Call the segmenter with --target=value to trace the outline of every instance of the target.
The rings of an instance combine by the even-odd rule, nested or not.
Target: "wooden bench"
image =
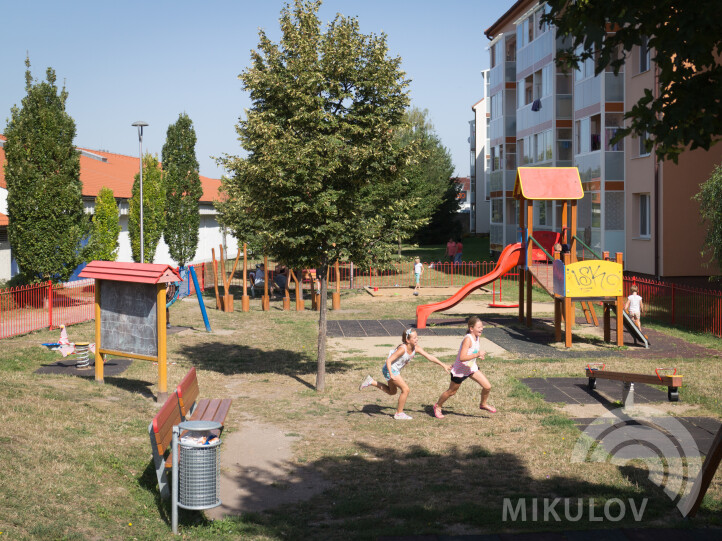
[[[171,495],[166,472],[172,468],[172,457],[171,448],[173,427],[186,420],[201,421],[214,421],[223,425],[232,402],[232,399],[204,399],[198,400],[199,388],[195,368],[191,368],[173,393],[169,397],[149,425],[149,434],[153,455],[153,460],[161,496],[164,500]],[[223,431],[214,431],[218,436]]]
[[[625,372],[618,372],[605,370],[604,367],[596,367],[589,365],[585,369],[588,379],[588,388],[593,391],[596,387],[596,379],[600,378],[612,380],[621,381],[625,384],[632,383],[643,383],[651,385],[660,385],[668,387],[668,401],[675,402],[679,400],[678,388],[682,386],[682,376],[676,374],[676,368],[673,375],[663,375],[658,372],[665,369],[656,369],[654,375]],[[624,396],[627,396],[626,391]]]

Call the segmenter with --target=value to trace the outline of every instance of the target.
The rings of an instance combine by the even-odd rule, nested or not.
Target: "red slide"
[[[474,290],[494,281],[518,265],[521,254],[521,243],[516,243],[505,246],[494,269],[489,273],[468,283],[457,291],[454,295],[443,301],[437,303],[417,306],[416,312],[418,329],[426,328],[426,323],[430,314],[437,311],[443,311],[453,307],[460,302]]]

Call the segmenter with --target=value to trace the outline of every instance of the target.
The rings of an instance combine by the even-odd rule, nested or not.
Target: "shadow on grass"
[[[251,373],[258,374],[269,373],[287,375],[301,382],[298,376],[317,372],[317,362],[314,352],[305,354],[283,349],[265,350],[242,345],[208,341],[192,345],[183,346],[178,352],[187,358],[197,368],[214,371],[227,375]],[[350,369],[347,363],[326,361],[326,373],[336,373]]]
[[[309,464],[279,463],[266,471],[242,470],[235,473],[235,483],[244,490],[231,505],[235,514],[220,522],[238,533],[256,530],[274,539],[376,539],[380,536],[449,535],[455,532],[548,531],[630,527],[668,526],[683,522],[673,503],[658,486],[649,481],[645,468],[625,466],[621,473],[631,483],[592,483],[580,478],[559,477],[553,474],[554,464],[549,465],[550,475],[545,478],[530,475],[520,457],[512,453],[492,453],[480,443],[462,451],[455,447],[441,454],[421,445],[413,445],[403,450],[354,441],[352,450],[339,457],[324,457]],[[319,476],[328,481],[323,492],[304,501],[287,502],[287,493],[293,484],[313,484]],[[187,514],[181,517],[181,527],[195,526],[197,520]],[[550,504],[557,499],[553,513],[544,518],[544,499]],[[639,523],[635,519],[632,507],[642,515]],[[621,516],[619,521],[598,517]],[[565,512],[565,499],[569,501],[569,512]],[[278,471],[289,472],[280,479]]]

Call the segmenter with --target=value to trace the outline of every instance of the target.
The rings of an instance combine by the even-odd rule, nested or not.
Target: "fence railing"
[[[624,277],[624,295],[629,296],[629,288],[633,285],[637,285],[645,308],[644,320],[651,320],[684,328],[695,332],[710,333],[717,337],[722,337],[722,291],[711,289],[690,287],[672,283],[637,277]]]
[[[0,290],[0,339],[27,333],[46,328],[58,328],[61,324],[68,325],[94,320],[95,279],[88,279],[63,283],[47,282]],[[195,266],[201,288],[205,288],[203,263]],[[191,280],[190,285],[190,295],[196,292]]]
[[[45,283],[0,290],[0,339],[46,328],[53,328],[88,321],[94,318],[95,283],[93,279],[59,284]],[[628,296],[631,285],[636,284],[645,306],[645,319],[678,326],[696,332],[710,333],[717,337],[722,337],[722,291],[691,287],[627,275],[624,280],[624,295]],[[415,281],[412,262],[403,262],[388,270],[372,270],[360,271],[350,263],[340,264],[340,289],[360,289],[364,287],[414,287]],[[489,261],[467,262],[459,264],[444,262],[425,263],[420,287],[459,287],[492,271],[496,263]],[[485,286],[494,292],[495,301],[515,302],[518,273],[514,271],[506,274],[496,281]],[[195,267],[201,289],[213,288],[213,269],[211,264],[197,264]],[[231,288],[241,288],[242,270],[237,270],[231,281]],[[336,289],[335,272],[333,268],[329,274],[329,289]],[[191,282],[190,293],[196,292]],[[228,273],[232,267],[231,261],[227,266]],[[307,282],[304,287],[311,288],[312,284]],[[219,288],[222,281],[219,270]]]

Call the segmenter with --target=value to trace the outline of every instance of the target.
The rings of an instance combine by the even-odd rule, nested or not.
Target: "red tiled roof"
[[[8,226],[9,224],[9,220],[8,216],[2,213],[0,213],[0,226]]]
[[[469,191],[470,189],[470,178],[468,177],[457,177],[454,179],[459,185],[460,183],[462,191]]]
[[[110,188],[116,198],[130,198],[134,176],[139,171],[139,160],[137,156],[133,157],[101,151],[79,148],[82,152],[80,158],[80,179],[83,185],[82,195],[88,197],[96,197],[102,187]],[[221,184],[221,180],[200,176],[203,192],[201,202],[211,202],[219,199],[218,190]],[[4,172],[5,156],[3,148],[0,147],[0,187],[7,189]],[[0,139],[6,140],[1,134]],[[89,154],[98,158],[87,156]]]
[[[86,265],[79,275],[82,278],[91,278],[118,281],[155,284],[158,283],[165,283],[182,280],[177,273],[170,265],[162,264],[134,263],[129,263],[102,261],[92,261]]]

